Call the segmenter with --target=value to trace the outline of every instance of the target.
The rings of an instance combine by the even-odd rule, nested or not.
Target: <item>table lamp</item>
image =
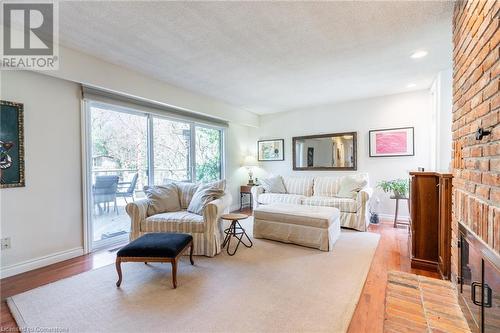
[[[243,167],[247,168],[248,173],[249,177],[248,184],[246,185],[254,185],[253,174],[253,167],[257,166],[259,164],[258,163],[255,157],[251,155],[249,155],[245,157],[243,162],[242,165]]]

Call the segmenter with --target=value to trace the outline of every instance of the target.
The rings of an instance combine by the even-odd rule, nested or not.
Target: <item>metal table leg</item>
[[[253,245],[252,241],[246,233],[245,229],[241,226],[238,220],[232,220],[229,228],[224,230],[225,236],[222,246],[223,249],[227,245],[226,251],[228,255],[233,256],[237,251],[241,242],[246,248],[251,248]],[[236,246],[232,252],[230,250],[231,238],[234,238],[238,239]],[[248,240],[249,244],[246,244],[243,240],[243,236]]]

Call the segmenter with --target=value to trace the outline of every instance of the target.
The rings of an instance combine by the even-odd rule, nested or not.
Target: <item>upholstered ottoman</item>
[[[190,248],[190,261],[192,265],[194,264],[193,257],[193,238],[190,234],[174,233],[149,233],[138,238],[122,248],[117,252],[116,267],[119,279],[116,284],[119,288],[121,284],[122,279],[121,262],[143,262],[147,264],[149,262],[170,262],[172,266],[172,273],[173,287],[176,288],[177,284],[177,265],[178,259],[189,246]]]
[[[264,238],[283,242],[296,244],[319,249],[323,251],[331,251],[334,244],[340,235],[340,222],[339,218],[340,214],[338,209],[330,207],[306,206],[302,205],[282,204],[276,204],[262,205],[254,210],[254,217],[253,234],[254,238]]]

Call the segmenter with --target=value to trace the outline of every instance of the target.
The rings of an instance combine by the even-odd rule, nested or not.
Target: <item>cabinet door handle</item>
[[[481,287],[481,283],[477,282],[473,282],[471,285],[471,299],[474,304],[480,306],[482,305],[482,301],[477,301],[476,298],[476,287]]]

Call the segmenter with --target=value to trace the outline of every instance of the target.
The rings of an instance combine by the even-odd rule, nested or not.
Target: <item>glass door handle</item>
[[[471,299],[474,304],[479,306],[483,306],[489,308],[493,307],[492,306],[492,289],[486,284],[482,285],[481,283],[477,282],[473,282],[471,285]],[[479,301],[476,300],[476,287],[482,287],[482,289],[483,299]]]
[[[473,282],[471,285],[471,299],[474,304],[480,306],[482,306],[482,301],[477,301],[476,298],[476,287],[481,287],[481,283],[477,282]]]

